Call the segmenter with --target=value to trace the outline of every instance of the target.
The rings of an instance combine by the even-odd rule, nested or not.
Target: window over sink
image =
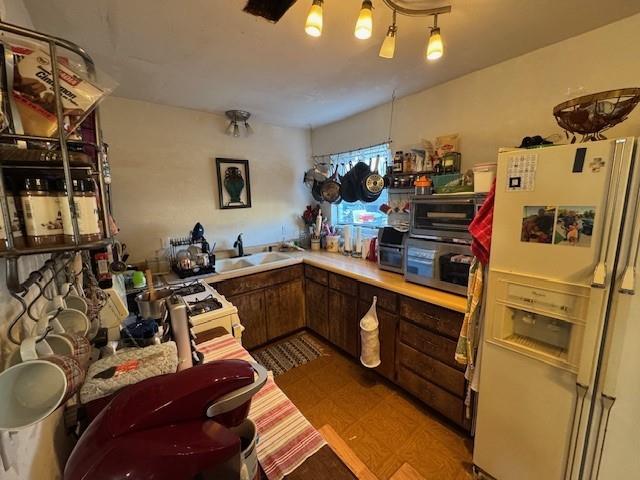
[[[373,228],[378,228],[387,224],[387,215],[379,210],[381,206],[388,203],[388,192],[386,188],[374,202],[342,202],[331,206],[332,223],[336,225],[352,225]],[[377,167],[380,174],[384,175],[391,160],[390,148],[388,143],[378,145],[345,153],[330,155],[333,165],[339,165],[339,173],[344,174],[349,168],[349,164],[355,165],[360,161],[370,165],[373,170]]]

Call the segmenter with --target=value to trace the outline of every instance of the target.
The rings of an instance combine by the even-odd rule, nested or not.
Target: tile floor
[[[388,480],[406,461],[427,479],[460,480],[471,478],[472,442],[463,432],[450,425],[374,372],[370,372],[330,346],[318,339],[323,346],[325,355],[305,365],[291,370],[276,378],[276,382],[285,393],[317,429],[329,423],[380,480]]]

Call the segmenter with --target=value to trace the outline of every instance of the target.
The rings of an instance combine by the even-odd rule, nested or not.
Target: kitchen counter
[[[466,297],[430,288],[405,281],[402,275],[379,269],[377,263],[371,262],[334,253],[322,252],[306,252],[302,255],[304,263],[337,273],[377,287],[392,291],[399,294],[446,308],[455,311],[464,313],[466,309]]]
[[[227,272],[205,275],[181,280],[174,273],[165,277],[165,282],[171,285],[201,278],[210,283],[215,283],[234,278],[302,263],[308,264],[323,269],[381,288],[412,298],[440,306],[458,312],[464,313],[466,309],[466,297],[446,292],[411,283],[405,281],[402,275],[396,273],[380,270],[376,263],[335,253],[306,251],[308,252],[284,253],[278,253],[288,258],[281,260],[252,266]]]

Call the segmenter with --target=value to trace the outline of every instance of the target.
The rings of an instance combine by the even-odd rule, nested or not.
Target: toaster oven
[[[406,232],[398,230],[393,227],[384,227],[379,229],[377,245],[378,251],[378,264],[380,269],[402,274],[404,271],[404,262],[405,248]]]

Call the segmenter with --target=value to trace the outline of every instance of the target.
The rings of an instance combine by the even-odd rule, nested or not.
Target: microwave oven
[[[461,295],[466,295],[470,268],[473,257],[469,244],[440,242],[421,239],[409,238],[406,243],[405,262],[404,267],[406,280],[411,282]]]
[[[468,228],[480,207],[486,198],[486,194],[463,193],[459,194],[425,195],[412,197],[411,208],[410,236],[414,238],[421,238],[454,242],[470,242],[471,238]]]

